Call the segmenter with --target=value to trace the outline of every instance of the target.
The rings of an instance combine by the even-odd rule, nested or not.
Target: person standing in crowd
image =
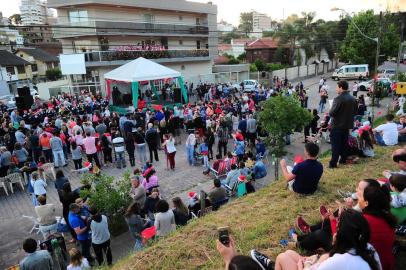
[[[43,154],[46,160],[46,162],[51,162],[52,160],[52,152],[50,144],[50,135],[45,132],[40,136],[40,144],[42,148]]]
[[[145,164],[147,161],[146,148],[146,144],[145,139],[143,134],[141,133],[142,129],[140,126],[134,133],[134,138],[136,146],[140,164]]]
[[[89,211],[91,215],[90,224],[91,236],[92,244],[96,257],[99,266],[102,266],[104,263],[104,254],[106,255],[107,263],[108,267],[112,265],[112,254],[110,244],[110,234],[108,226],[108,221],[106,216],[100,214],[93,206]]]
[[[190,166],[194,166],[194,154],[196,142],[196,137],[194,131],[191,131],[186,141],[186,153],[188,162]]]
[[[221,121],[223,122],[220,122],[220,126],[217,132],[218,142],[218,153],[222,159],[223,153],[225,157],[227,153],[227,145],[229,137],[228,129],[227,128],[225,122]]]
[[[97,154],[96,142],[96,138],[93,136],[92,136],[90,132],[87,132],[86,134],[86,138],[83,139],[83,145],[85,149],[85,152],[87,156],[88,161],[94,165],[93,163],[93,159],[95,161],[96,165],[100,170],[101,166]]]
[[[113,144],[116,162],[116,165],[118,169],[121,169],[126,167],[125,154],[125,143],[124,138],[119,135],[118,131],[117,131],[113,140],[112,139],[112,144]]]
[[[112,144],[108,137],[107,138],[106,134],[103,134],[101,137],[101,147],[103,154],[105,166],[106,164],[107,166],[108,162],[113,163],[112,154],[112,150],[111,146]]]
[[[327,91],[323,88],[320,92],[320,99],[318,112],[321,113],[325,112],[324,111],[325,106],[327,102],[328,96],[328,95]]]
[[[67,164],[65,161],[65,156],[63,150],[63,144],[61,138],[58,136],[60,136],[60,132],[55,130],[54,135],[50,140],[50,144],[54,159],[54,163],[55,167],[56,168],[68,165]]]
[[[59,170],[56,171],[55,182],[55,188],[57,191],[59,196],[62,196],[63,190],[63,185],[64,187],[65,183],[69,183],[69,181],[64,175],[63,171],[59,169]]]
[[[16,166],[20,168],[24,166],[24,164],[27,160],[29,156],[29,154],[27,150],[19,143],[17,142],[15,145],[14,150],[12,156],[16,159],[17,163]]]
[[[80,213],[80,207],[76,203],[72,203],[69,207],[69,213],[68,220],[71,227],[72,227],[76,234],[81,248],[81,252],[86,259],[92,264],[93,260],[93,259],[90,252],[91,242],[91,238],[89,233],[89,229],[85,221],[81,218]]]
[[[247,121],[247,133],[248,141],[251,146],[255,146],[255,142],[257,129],[257,124],[255,119],[254,119],[252,114],[250,114]]]
[[[354,122],[354,117],[357,112],[357,104],[355,98],[349,94],[348,89],[348,81],[338,81],[336,90],[338,95],[334,100],[332,107],[329,114],[332,118],[331,129],[330,133],[331,143],[332,156],[329,164],[329,168],[337,168],[337,163],[346,164],[348,155],[348,150],[347,143],[349,134],[349,130],[353,128]]]
[[[358,85],[357,81],[355,81],[353,86],[352,87],[352,92],[354,97],[357,98],[359,85]]]
[[[69,222],[69,206],[73,203],[75,203],[76,199],[80,197],[79,196],[77,192],[72,192],[70,183],[68,182],[63,185],[62,197],[61,195],[60,200],[62,204],[63,208],[62,210],[63,216],[63,217],[70,231],[72,239],[71,238],[70,243],[72,243],[76,242],[77,237],[75,232]]]
[[[145,139],[148,145],[150,156],[150,162],[153,162],[153,154],[155,157],[155,161],[159,162],[158,152],[159,142],[160,140],[159,135],[157,131],[154,127],[152,123],[149,123],[148,125],[148,129],[145,135]]]
[[[37,132],[32,132],[28,138],[28,141],[30,145],[32,150],[33,159],[37,164],[39,161],[39,159],[41,155],[41,149],[39,137],[37,134]]]
[[[77,144],[75,141],[72,141],[71,146],[72,150],[71,151],[72,155],[72,159],[74,163],[75,170],[78,170],[82,168],[82,147],[78,145]]]
[[[172,135],[173,134],[170,134],[168,139],[162,144],[163,147],[166,146],[167,153],[169,161],[170,168],[171,170],[175,170],[175,157],[176,153],[175,140]]]
[[[47,250],[37,250],[37,241],[31,238],[29,238],[24,240],[23,245],[23,249],[27,254],[25,258],[20,262],[19,266],[21,270],[54,270],[54,264],[52,258],[50,254]]]
[[[7,149],[7,147],[3,146],[1,147],[0,148],[0,177],[5,177],[11,164],[12,154]]]
[[[136,166],[135,165],[135,141],[133,136],[132,133],[127,133],[127,135],[125,141],[125,147],[129,157],[130,165],[132,167]]]

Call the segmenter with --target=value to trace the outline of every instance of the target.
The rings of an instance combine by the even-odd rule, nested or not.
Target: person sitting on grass
[[[217,179],[217,178],[213,180],[214,186],[210,192],[208,193],[208,197],[212,204],[225,200],[227,197],[227,193],[225,188],[221,186],[221,184],[220,179]]]
[[[398,169],[399,167],[400,171],[394,172],[387,170],[383,171],[383,175],[386,179],[387,180],[381,179],[379,179],[380,181],[383,180],[385,183],[389,179],[392,174],[397,173],[401,174],[406,175],[406,149],[402,148],[400,149],[398,149],[393,152],[392,157],[393,161],[398,164]]]
[[[232,188],[237,182],[238,180],[238,178],[241,174],[239,169],[238,169],[236,164],[232,164],[231,166],[231,170],[227,173],[227,175],[226,179],[222,181],[223,186],[224,185],[227,185]]]
[[[256,179],[254,180],[260,179],[266,176],[267,174],[266,168],[262,160],[260,159],[256,160],[258,159],[254,157],[252,160],[254,161],[254,165],[252,171],[253,178]]]
[[[393,122],[394,117],[392,114],[388,114],[386,117],[387,122],[384,124],[382,124],[377,127],[373,129],[373,131],[377,144],[381,146],[390,146],[397,145],[398,143],[398,129],[397,124]]]
[[[392,174],[389,180],[391,192],[391,212],[396,218],[397,216],[398,222],[399,224],[405,221],[406,219],[406,175],[398,174]]]
[[[306,143],[304,153],[305,157],[304,161],[300,163],[295,165],[293,169],[289,166],[287,166],[285,158],[281,160],[280,163],[283,175],[288,184],[289,189],[299,194],[307,195],[312,194],[316,191],[320,179],[323,173],[323,165],[317,160],[319,152],[319,146],[314,143]]]
[[[382,269],[379,257],[373,246],[369,244],[370,236],[370,229],[367,221],[361,214],[356,211],[350,209],[343,211],[340,215],[340,220],[334,242],[333,246],[330,252],[322,255],[315,255],[307,257],[303,256],[292,250],[288,250],[278,255],[274,263],[265,255],[254,249],[250,251],[251,259],[246,256],[238,255],[234,239],[230,235],[230,243],[228,246],[224,245],[217,239],[217,249],[223,258],[226,270],[233,269],[255,269],[269,270],[273,269],[278,270],[300,270],[304,269],[319,270],[339,270],[346,269],[369,270],[378,270]]]

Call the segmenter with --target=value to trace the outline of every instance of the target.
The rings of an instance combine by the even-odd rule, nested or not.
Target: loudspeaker
[[[22,97],[24,96],[28,96],[32,95],[30,93],[30,88],[26,86],[24,87],[18,87],[17,90],[18,96]]]
[[[26,110],[30,109],[34,102],[33,97],[30,95],[26,96],[23,96],[15,97],[16,102],[16,106],[18,110]]]
[[[181,103],[183,102],[182,97],[182,93],[180,88],[174,88],[174,102],[177,103]]]

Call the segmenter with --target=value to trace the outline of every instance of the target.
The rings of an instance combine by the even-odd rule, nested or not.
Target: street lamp
[[[360,28],[356,25],[351,16],[348,12],[343,9],[335,7],[334,7],[330,10],[333,11],[342,11],[346,16],[346,17],[363,37],[372,41],[376,42],[376,48],[375,67],[375,71],[377,74],[379,62],[379,54],[380,46],[379,39],[378,37],[374,38],[368,36],[362,32]],[[377,80],[375,80],[374,89],[374,91],[372,91],[372,115],[371,120],[372,124],[374,120],[374,113],[375,97],[374,93],[377,89],[378,85],[377,84]],[[382,15],[382,11],[380,15],[381,17]]]

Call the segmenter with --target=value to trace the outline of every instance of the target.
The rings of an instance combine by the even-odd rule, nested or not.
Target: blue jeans
[[[55,167],[60,167],[65,165],[66,164],[65,161],[65,156],[63,150],[59,150],[57,151],[52,151],[54,159],[54,163]],[[60,159],[60,164],[59,161],[59,157]]]
[[[187,146],[186,147],[187,158],[189,165],[193,166],[194,164],[194,146],[189,145]]]
[[[137,238],[135,241],[134,250],[135,251],[139,251],[143,249],[142,240]]]
[[[137,150],[138,154],[141,164],[145,164],[147,160],[146,149],[146,145],[145,143],[143,144],[137,144]]]
[[[126,162],[124,158],[124,152],[115,152],[116,164],[117,168],[122,169],[120,168],[125,168],[126,166]]]
[[[378,145],[382,146],[386,146],[386,145],[381,134],[377,132],[378,133],[374,133],[375,139]]]
[[[319,113],[322,113],[323,112],[325,107],[325,103],[321,103],[320,101],[318,112],[319,110]]]

